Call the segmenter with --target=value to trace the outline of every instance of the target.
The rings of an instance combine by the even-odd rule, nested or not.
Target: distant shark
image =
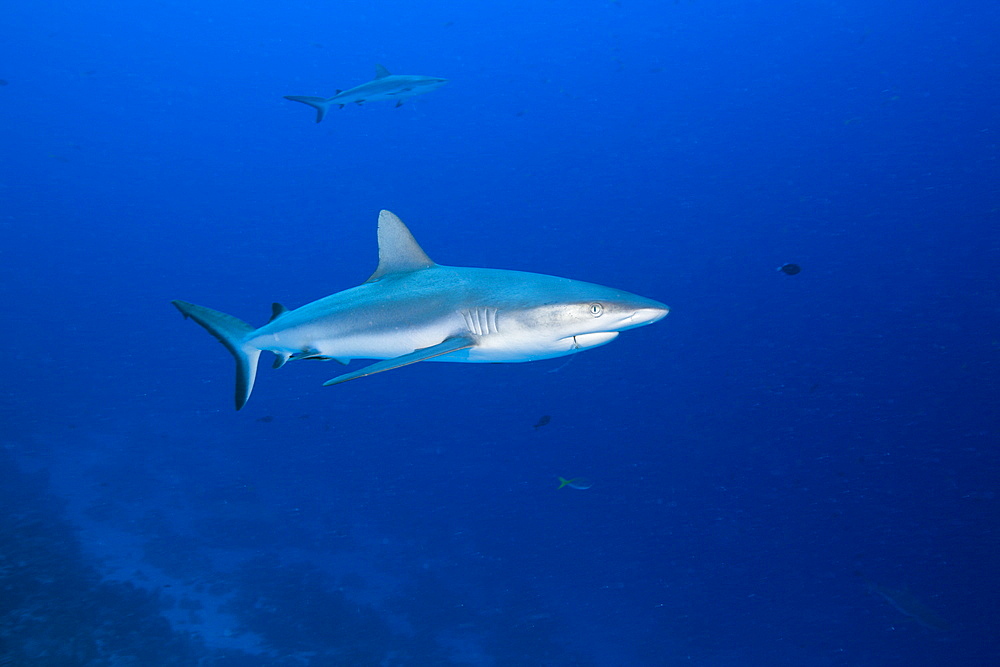
[[[611,342],[621,331],[656,322],[670,311],[663,303],[607,287],[554,276],[507,270],[442,266],[432,262],[397,215],[382,210],[378,222],[379,264],[365,284],[330,295],[292,311],[273,303],[271,322],[257,329],[236,318],[208,308],[177,300],[172,302],[182,314],[203,326],[231,352],[237,363],[235,402],[237,411],[245,405],[252,391],[261,350],[276,354],[275,369],[294,359],[335,359],[345,364],[354,358],[385,359],[360,369],[334,378],[323,384],[332,385],[426,360],[458,362],[522,362],[563,356]]]
[[[416,95],[432,91],[447,83],[447,79],[414,75],[394,75],[381,65],[376,65],[376,76],[373,80],[346,90],[338,90],[333,97],[328,98],[309,96],[285,96],[285,99],[306,104],[317,109],[316,123],[321,122],[331,105],[337,105],[341,108],[350,103],[361,104],[374,101],[391,100],[396,101],[396,107],[401,106],[405,100]]]

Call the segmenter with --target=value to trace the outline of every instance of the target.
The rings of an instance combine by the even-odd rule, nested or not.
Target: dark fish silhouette
[[[550,415],[543,415],[533,427],[533,428],[537,429],[546,425],[550,423],[551,419]]]
[[[791,263],[786,264],[778,268],[778,272],[779,271],[787,275],[795,275],[801,272],[801,267],[797,264]]]

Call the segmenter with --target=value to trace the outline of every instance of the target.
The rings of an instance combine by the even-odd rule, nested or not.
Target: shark
[[[337,90],[335,95],[328,98],[312,96],[284,96],[287,100],[299,102],[314,107],[317,111],[316,123],[321,122],[332,104],[342,108],[351,102],[360,105],[366,102],[389,100],[395,101],[398,108],[408,98],[434,90],[446,84],[448,79],[416,75],[394,75],[381,65],[376,65],[376,74],[375,79],[346,90]]]
[[[894,608],[905,616],[915,621],[920,625],[929,630],[944,632],[951,628],[950,623],[935,611],[926,605],[905,587],[901,589],[891,588],[868,580],[867,584],[869,591],[880,596]]]
[[[378,263],[375,272],[363,283],[291,310],[274,302],[270,322],[258,328],[225,313],[177,299],[171,302],[183,315],[202,326],[228,349],[236,361],[235,407],[239,411],[248,401],[254,386],[260,354],[265,351],[275,354],[274,369],[294,359],[337,360],[345,365],[355,358],[381,360],[352,372],[341,374],[323,384],[330,386],[423,361],[501,363],[534,361],[569,355],[609,343],[623,331],[656,322],[668,314],[669,308],[660,302],[616,289],[557,276],[511,270],[440,265],[431,260],[397,215],[383,209],[378,218]]]

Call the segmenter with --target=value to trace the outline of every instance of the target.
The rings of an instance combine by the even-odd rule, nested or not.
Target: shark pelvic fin
[[[379,64],[375,65],[376,74],[375,78],[379,79],[387,77],[391,75],[389,71],[383,66]]]
[[[437,345],[417,350],[408,354],[378,362],[365,367],[355,372],[342,375],[325,382],[323,386],[328,386],[367,376],[444,355],[453,352],[473,347],[475,343],[474,338],[467,336],[460,336],[447,339]]]
[[[260,354],[260,350],[252,347],[245,346],[242,341],[247,335],[255,330],[252,326],[234,317],[209,308],[174,299],[171,303],[187,318],[191,318],[203,327],[226,347],[235,358],[237,366],[235,400],[236,409],[240,410],[246,403],[253,389]]]
[[[376,270],[365,283],[375,282],[390,274],[411,272],[436,266],[419,245],[405,224],[396,215],[386,210],[380,211],[378,227],[379,263]]]
[[[306,104],[317,109],[316,123],[321,122],[324,118],[327,111],[330,105],[330,100],[322,97],[308,96],[285,96],[284,99],[290,100]]]

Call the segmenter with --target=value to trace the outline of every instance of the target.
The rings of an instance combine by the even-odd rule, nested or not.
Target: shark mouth
[[[573,349],[585,349],[602,345],[608,343],[618,336],[620,332],[614,331],[609,332],[598,332],[574,335],[572,338],[573,344]]]

